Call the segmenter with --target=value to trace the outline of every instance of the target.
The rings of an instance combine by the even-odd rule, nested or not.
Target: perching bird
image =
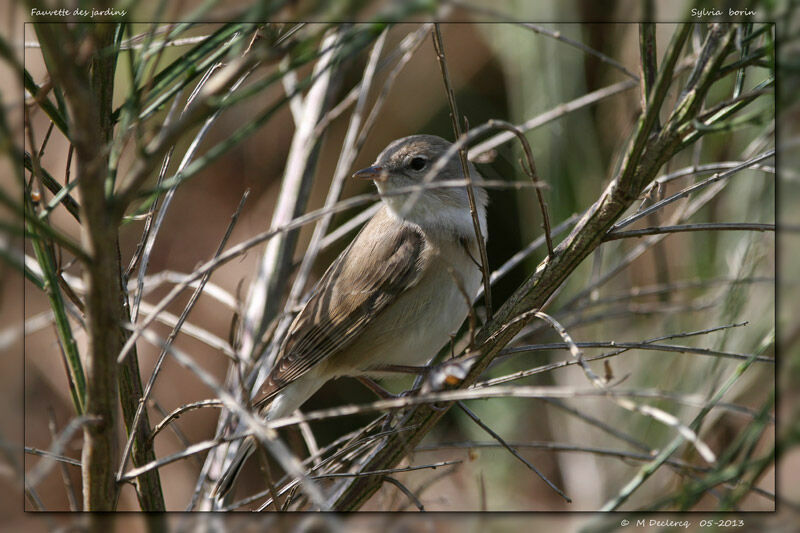
[[[423,184],[424,177],[452,145],[440,137],[428,135],[416,135],[394,141],[385,148],[372,166],[356,172],[354,178],[373,180],[382,198],[383,205],[327,270],[314,289],[311,297],[293,321],[270,373],[254,405],[268,421],[291,414],[330,379],[338,377],[380,375],[379,368],[393,365],[418,366],[428,363],[459,328],[467,315],[469,302],[477,293],[482,277],[478,261],[479,253],[466,187],[436,187],[434,182],[465,179],[459,156],[455,151],[411,206],[406,204],[412,194],[391,194],[396,190]],[[248,437],[214,488],[213,494],[218,500],[230,491],[245,461],[255,448],[255,438]],[[481,178],[475,167],[469,162],[477,213],[483,238],[487,236],[486,215],[487,192],[479,185]]]

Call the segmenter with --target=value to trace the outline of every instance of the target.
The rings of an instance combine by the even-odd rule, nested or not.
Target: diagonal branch
[[[541,309],[567,278],[589,254],[599,247],[609,229],[633,203],[647,183],[653,180],[664,163],[670,159],[680,147],[679,129],[699,110],[699,105],[688,105],[687,98],[692,104],[703,100],[710,86],[711,69],[703,69],[693,82],[690,93],[671,113],[663,128],[657,129],[657,119],[673,79],[673,72],[683,47],[691,31],[691,25],[685,24],[679,27],[667,48],[647,102],[647,107],[639,120],[616,177],[590,209],[583,216],[569,236],[554,249],[553,255],[545,259],[528,279],[524,281],[477,334],[476,341],[479,355],[458,388],[468,387],[486,370],[493,359],[523,327],[530,316],[529,311]],[[363,462],[362,469],[374,470],[393,466],[421,441],[424,436],[439,420],[447,410],[424,405],[406,411],[399,423],[416,427],[414,431],[391,436]],[[338,486],[332,508],[339,510],[357,510],[380,486],[372,480],[359,478]],[[729,42],[722,38],[708,42],[708,64],[715,65],[727,55]]]
[[[484,296],[487,319],[491,319],[492,313],[491,288],[489,265],[484,235],[478,217],[472,179],[470,175],[466,152],[465,148],[459,148],[458,153],[467,184],[466,188],[468,195],[470,212],[480,256],[483,281]],[[461,138],[460,116],[448,70],[442,38],[439,24],[434,24],[433,42],[446,90],[452,125],[456,138]]]

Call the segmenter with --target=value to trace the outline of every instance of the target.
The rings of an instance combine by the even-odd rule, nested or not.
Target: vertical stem
[[[126,430],[128,434],[136,430],[131,451],[131,457],[134,465],[139,466],[149,463],[156,459],[151,437],[151,426],[146,406],[142,405],[142,411],[137,431],[134,425],[137,409],[140,401],[144,401],[142,383],[140,375],[137,353],[134,349],[119,367],[118,382],[120,398]],[[141,509],[145,511],[166,511],[161,487],[159,473],[157,469],[148,472],[136,479],[136,490]],[[129,314],[126,305],[125,314]]]
[[[642,110],[646,109],[648,99],[655,83],[657,68],[657,47],[655,31],[655,25],[651,23],[643,23],[639,25],[640,67],[640,77]],[[658,129],[658,117],[656,117],[656,129]]]
[[[35,26],[48,69],[56,83],[64,88],[74,130],[72,136],[75,151],[81,199],[81,226],[83,246],[88,257],[83,275],[87,289],[86,304],[87,351],[85,357],[86,389],[85,413],[99,421],[84,427],[84,443],[82,455],[83,507],[85,511],[113,511],[116,506],[118,487],[114,474],[116,446],[116,420],[118,385],[123,392],[122,407],[128,424],[141,392],[137,357],[129,357],[119,373],[116,358],[128,336],[123,325],[130,321],[120,256],[118,234],[121,213],[109,187],[108,172],[109,157],[107,148],[113,133],[112,103],[117,52],[118,27],[113,24],[93,24],[81,29],[90,32],[85,39],[77,40],[75,31],[64,25],[42,24]],[[164,506],[157,471],[137,482],[137,494],[144,510],[163,510]],[[142,432],[133,459],[138,465],[155,458],[153,450]],[[93,47],[88,55],[83,48],[90,43]],[[84,64],[74,59],[89,56]]]
[[[116,444],[116,422],[117,370],[115,356],[124,344],[124,335],[119,327],[125,319],[115,218],[110,208],[105,192],[105,182],[108,160],[102,149],[111,135],[111,101],[116,54],[103,54],[104,58],[95,54],[90,63],[90,76],[87,90],[94,103],[73,95],[69,100],[70,109],[81,135],[75,141],[81,198],[82,239],[91,259],[83,275],[87,288],[86,304],[88,343],[86,358],[87,388],[87,415],[99,417],[99,423],[85,426],[82,460],[84,491],[84,509],[88,511],[111,511],[116,507],[118,488],[113,473],[113,467]],[[112,26],[98,23],[93,29],[96,39],[96,51],[106,52],[110,47],[113,35]]]
[[[492,319],[491,286],[489,277],[488,258],[486,248],[477,213],[473,187],[465,148],[459,148],[459,155],[467,184],[468,199],[477,243],[480,254],[487,322]],[[460,124],[460,118],[446,62],[444,47],[440,30],[440,26],[437,22],[434,26],[433,40],[444,83],[451,112],[451,119],[456,139],[460,139],[462,135]]]
[[[753,23],[749,22],[738,28],[741,36],[741,45],[740,56],[743,60],[748,55],[751,41],[746,39],[752,32]],[[740,96],[744,85],[745,77],[745,67],[741,67],[737,72],[733,94],[733,98],[736,98]]]

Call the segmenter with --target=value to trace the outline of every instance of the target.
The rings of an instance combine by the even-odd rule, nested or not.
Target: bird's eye
[[[416,171],[422,170],[426,166],[427,160],[422,157],[415,157],[410,161],[409,166],[410,168]]]

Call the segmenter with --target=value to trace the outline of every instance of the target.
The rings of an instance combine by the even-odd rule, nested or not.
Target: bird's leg
[[[397,364],[386,364],[384,365],[377,365],[370,367],[370,371],[375,372],[384,372],[399,373],[421,375],[427,373],[430,367],[426,366],[399,365]]]
[[[387,364],[385,365],[376,365],[369,368],[370,372],[398,373],[420,375],[427,373],[430,367],[424,366],[398,365],[394,364]],[[364,376],[357,377],[360,382],[374,393],[381,399],[395,399],[400,398],[409,393],[393,394],[381,386],[372,379]]]
[[[377,395],[379,399],[395,399],[400,397],[400,395],[393,394],[381,386],[376,382],[370,378],[364,376],[360,376],[356,378],[356,379],[371,391]]]

